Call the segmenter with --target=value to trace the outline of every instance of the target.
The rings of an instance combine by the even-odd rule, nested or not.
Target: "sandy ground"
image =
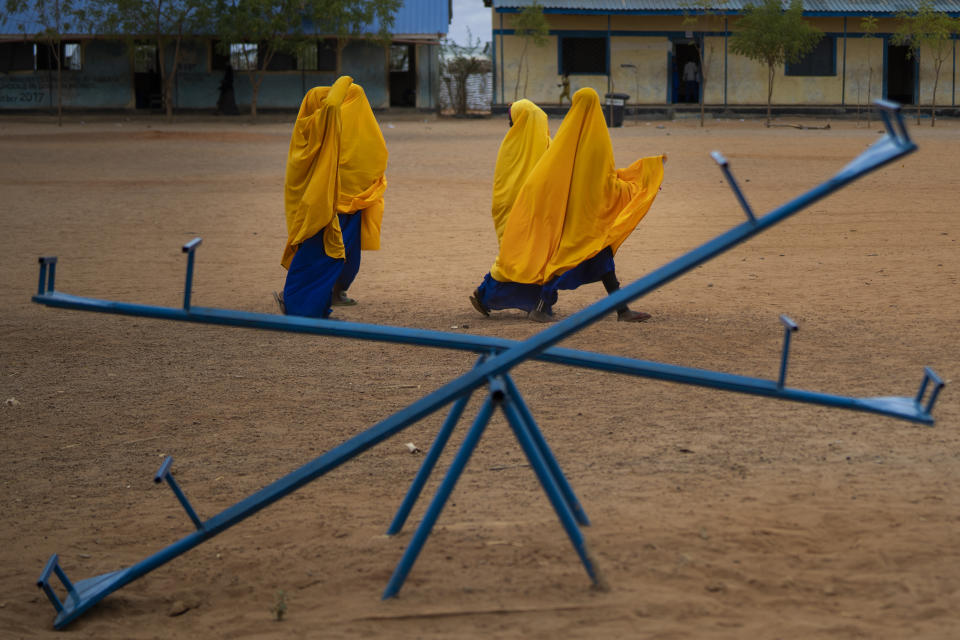
[[[594,589],[502,416],[493,420],[397,599],[379,598],[479,404],[475,397],[404,532],[392,538],[383,534],[424,456],[408,452],[407,441],[426,451],[445,414],[437,413],[106,599],[67,628],[70,638],[135,638],[957,638],[960,618],[960,392],[948,383],[934,411],[934,428],[873,415],[546,364],[526,363],[512,373],[592,522],[583,532],[609,590]],[[0,567],[0,637],[53,637],[54,610],[34,583],[52,552],[74,581],[130,566],[191,532],[192,526],[169,490],[151,481],[164,456],[173,455],[175,477],[203,518],[210,517],[471,368],[470,353],[59,310],[32,304],[39,255],[57,255],[57,289],[80,295],[178,308],[182,301],[185,242],[199,235],[193,304],[273,313],[272,290],[282,287],[282,180],[291,121],[71,119],[60,129],[47,118],[0,118],[0,402]],[[959,121],[939,120],[936,127],[910,125],[919,150],[634,303],[654,318],[637,326],[604,319],[562,345],[775,380],[782,342],[781,312],[797,320],[787,386],[848,396],[913,396],[927,364],[949,381],[960,367]],[[381,123],[391,155],[382,251],[367,253],[351,293],[361,304],[335,311],[341,319],[522,339],[543,329],[516,312],[481,318],[466,301],[497,252],[488,203],[494,161],[504,121],[384,117]],[[665,150],[670,156],[662,194],[616,258],[621,279],[629,282],[741,222],[744,216],[708,153],[722,150],[755,210],[765,212],[823,181],[878,138],[879,125],[835,120],[829,130],[763,127],[759,120],[633,122],[611,132],[619,165]],[[557,313],[566,316],[602,296],[600,284],[562,294]],[[281,591],[287,608],[282,622],[272,612]]]

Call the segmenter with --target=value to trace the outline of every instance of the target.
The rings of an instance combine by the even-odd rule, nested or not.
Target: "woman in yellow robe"
[[[382,134],[362,88],[344,75],[330,87],[317,87],[309,91],[302,102],[291,139],[285,178],[285,207],[288,236],[281,262],[288,272],[282,297],[277,296],[284,313],[327,318],[333,305],[356,304],[345,294],[359,270],[361,250],[375,250],[380,248],[380,229],[384,207],[383,196],[387,184],[384,176],[388,155]]]
[[[514,202],[527,177],[550,144],[548,119],[546,113],[530,100],[522,99],[511,104],[508,110],[509,129],[500,146],[495,167],[492,203],[492,216],[498,243],[500,242]],[[470,297],[471,304],[482,314],[489,315],[489,309],[523,308],[529,312],[536,304],[540,294],[539,285],[492,282],[488,273],[483,283]]]
[[[492,213],[497,239],[499,244],[511,209],[518,193],[531,171],[550,144],[549,127],[547,114],[530,100],[522,99],[511,104],[508,113],[510,128],[504,138],[499,149],[495,168],[492,204]]]
[[[533,320],[550,321],[558,289],[571,289],[590,282],[602,281],[609,293],[618,289],[613,256],[650,208],[662,183],[665,155],[642,158],[624,169],[616,169],[610,140],[597,93],[585,87],[575,93],[571,106],[552,142],[529,172],[512,205],[500,241],[500,251],[489,273],[471,298],[471,303],[482,313],[488,314],[490,309],[517,308],[528,311]],[[641,321],[651,316],[625,307],[618,309],[618,320]],[[504,290],[514,294],[522,291],[525,295],[503,296]]]

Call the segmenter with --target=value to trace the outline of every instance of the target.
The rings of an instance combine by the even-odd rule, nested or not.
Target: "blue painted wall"
[[[66,109],[133,109],[135,105],[133,68],[127,43],[122,41],[91,40],[83,44],[83,71],[63,71],[63,104]],[[216,107],[223,71],[210,71],[211,44],[204,40],[194,40],[181,43],[181,59],[176,76],[174,95],[174,109],[212,110]],[[342,58],[342,73],[352,76],[364,88],[372,107],[389,108],[387,57],[383,47],[370,42],[354,41],[345,46]],[[0,74],[0,110],[48,109],[56,106],[56,72],[41,71]],[[258,109],[297,109],[306,91],[315,86],[330,85],[336,80],[336,73],[281,71],[264,74],[258,97]],[[242,113],[248,111],[252,95],[250,77],[246,72],[234,71],[235,99]],[[424,92],[425,76],[421,74],[421,103],[428,108],[432,104]],[[436,67],[436,62],[422,57],[424,68]],[[167,65],[172,64],[172,51],[167,51]],[[436,56],[436,46],[428,50]]]
[[[61,80],[63,104],[65,108],[87,108],[92,109],[115,108],[131,108],[133,104],[132,73],[130,60],[125,43],[116,41],[96,41],[83,43],[83,69],[79,71],[63,71]],[[57,71],[41,71],[37,72],[13,72],[0,75],[0,109],[11,110],[56,108]]]
[[[83,44],[83,69],[79,71],[64,71],[62,77],[62,102],[65,109],[132,109],[136,108],[135,81],[131,54],[126,41],[84,39]],[[174,109],[215,109],[223,72],[218,70],[211,71],[211,48],[209,40],[183,41],[173,96]],[[371,42],[353,41],[343,50],[342,73],[350,75],[363,86],[373,108],[390,107],[388,62],[384,48]],[[0,73],[0,111],[50,109],[56,106],[56,72],[41,71]],[[258,107],[266,109],[297,109],[306,91],[315,86],[332,84],[336,74],[281,71],[267,73],[259,87]],[[410,36],[440,39],[446,32],[451,18],[449,0],[404,0],[395,17],[393,32],[403,41]],[[418,45],[417,90],[418,106],[427,109],[435,108],[439,88],[437,72],[439,48],[435,45]],[[43,31],[43,26],[35,14],[32,4],[23,11],[11,13],[0,10],[0,39],[7,41],[21,40],[23,33],[31,34]],[[249,76],[242,72],[234,72],[236,102],[242,111],[249,108],[252,93]],[[90,0],[75,0],[75,8],[85,8]],[[167,59],[169,70],[173,52],[168,50]],[[377,28],[375,24],[368,29],[372,34]]]
[[[440,89],[439,56],[439,45],[417,45],[417,75],[418,107],[422,109],[436,109],[438,105],[438,100]]]
[[[215,109],[219,95],[219,85],[223,72],[210,72],[210,58],[212,46],[208,40],[192,40],[181,43],[181,58],[175,79],[174,96],[174,108],[199,109]],[[173,51],[166,51],[167,69],[169,69],[173,59]]]
[[[359,41],[352,41],[344,50],[342,66],[342,72],[353,77],[355,82],[362,86],[372,107],[377,108],[389,108],[389,99],[388,90],[389,84],[387,54],[384,48],[369,42]]]
[[[357,84],[362,86],[373,108],[389,107],[386,76],[387,70],[386,55],[382,47],[366,42],[351,42],[345,47],[342,57],[342,74],[351,76]],[[258,109],[297,109],[307,91],[316,86],[330,86],[338,76],[334,73],[289,71],[267,73],[261,82],[257,101]],[[248,111],[252,95],[252,84],[248,72],[234,72],[235,99],[242,112]],[[206,89],[206,85],[198,79],[196,85],[180,93],[183,107],[201,103],[202,98],[195,93]],[[209,79],[212,84],[212,101],[205,108],[214,108],[218,94],[217,90],[222,72],[214,72]]]

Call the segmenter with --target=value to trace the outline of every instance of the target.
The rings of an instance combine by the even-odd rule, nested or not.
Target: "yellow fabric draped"
[[[522,99],[513,103],[510,108],[510,116],[513,123],[503,140],[498,153],[494,177],[492,208],[492,215],[499,244],[511,209],[518,193],[531,171],[550,144],[548,119],[546,113],[530,100]]]
[[[614,254],[648,211],[656,196],[663,179],[663,155],[641,158],[625,169],[616,170],[611,143],[597,93],[591,88],[582,88],[574,94],[571,108],[561,124],[553,141],[530,173],[517,195],[504,228],[499,254],[491,270],[491,277],[502,282],[544,284],[593,256],[609,246]]]
[[[280,263],[287,269],[299,245],[323,230],[324,249],[330,257],[346,258],[337,214],[363,210],[361,222],[361,248],[367,250],[379,249],[381,224],[384,207],[383,196],[387,184],[384,176],[388,155],[384,139],[362,88],[354,84],[349,76],[342,76],[330,87],[314,87],[303,99],[290,142],[285,178],[285,209],[288,237]]]
[[[344,214],[362,210],[361,227],[361,250],[379,250],[381,225],[384,209],[384,193],[387,187],[385,175],[388,158],[388,151],[380,128],[363,90],[359,85],[352,84],[342,105],[344,135],[341,140],[340,161],[340,193],[337,205],[337,211]]]

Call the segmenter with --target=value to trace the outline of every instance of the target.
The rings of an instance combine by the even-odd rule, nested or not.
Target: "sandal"
[[[335,291],[332,296],[331,306],[352,306],[357,304],[356,300],[349,297],[347,295],[344,291]]]
[[[286,310],[282,292],[278,293],[277,291],[273,291],[273,297],[282,315],[286,315]]]
[[[652,317],[650,314],[639,311],[634,311],[630,309],[622,309],[617,312],[617,320],[627,322],[644,322]]]
[[[489,316],[490,312],[488,308],[480,301],[480,292],[478,287],[473,294],[468,297],[473,307],[480,313],[485,316]]]
[[[536,322],[545,323],[550,323],[556,321],[551,308],[541,299],[533,310],[528,313],[528,319]]]

